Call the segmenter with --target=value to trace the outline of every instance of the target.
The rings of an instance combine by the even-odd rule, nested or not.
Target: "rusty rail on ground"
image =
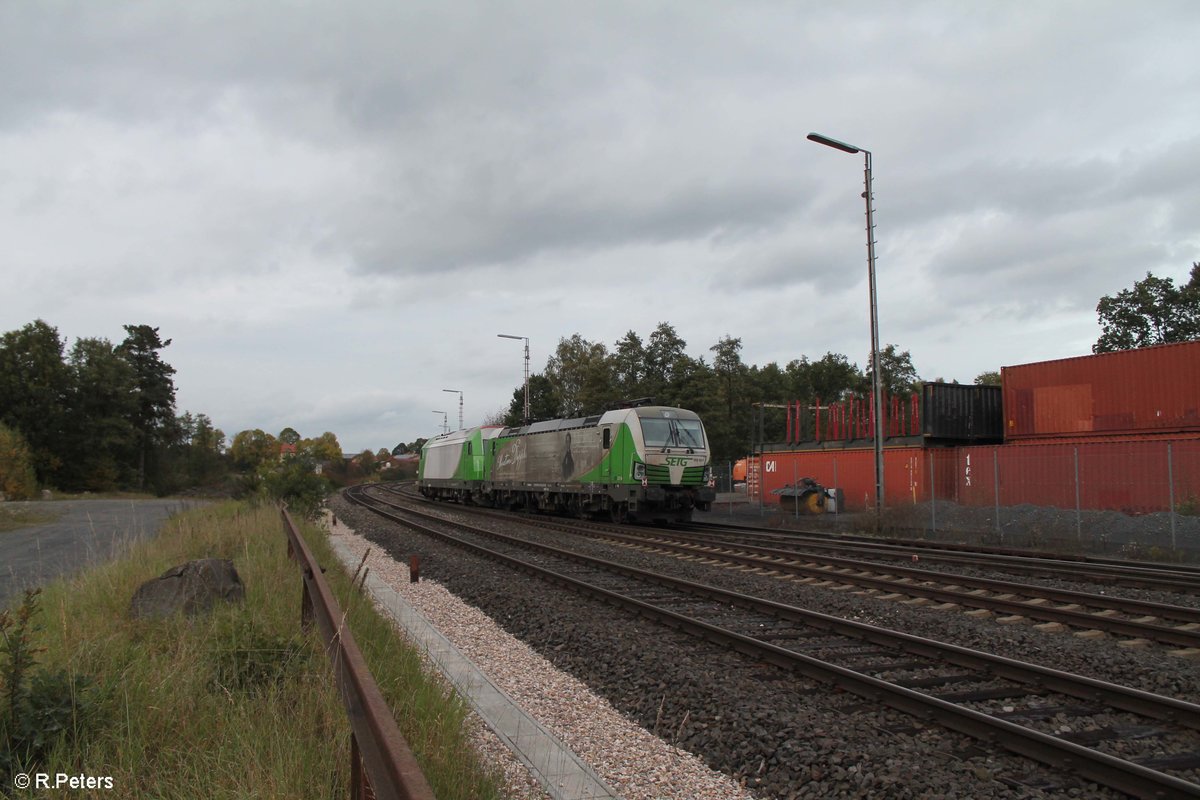
[[[302,624],[309,627],[315,619],[332,666],[340,695],[351,725],[351,797],[355,800],[435,800],[435,796],[398,727],[392,714],[366,664],[341,611],[311,552],[286,509],[280,510],[288,542],[288,556],[299,563],[303,577]]]

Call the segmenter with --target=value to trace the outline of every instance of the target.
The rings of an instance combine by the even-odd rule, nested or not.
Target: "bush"
[[[1185,499],[1178,503],[1175,509],[1176,513],[1182,516],[1200,516],[1200,499],[1195,495],[1190,495]]]
[[[31,451],[24,437],[19,432],[0,423],[0,493],[9,499],[28,499],[35,496],[37,487]]]
[[[278,502],[285,502],[293,512],[306,518],[312,519],[316,517],[329,491],[329,484],[322,476],[315,473],[313,463],[306,458],[290,458],[271,468],[263,467],[262,486],[269,498]]]
[[[26,591],[23,603],[14,613],[8,610],[0,612],[0,649],[6,660],[0,672],[0,689],[3,693],[3,703],[0,707],[0,785],[10,786],[13,774],[43,764],[46,757],[61,739],[77,736],[84,731],[100,705],[97,691],[89,678],[58,670],[34,669],[37,655],[45,649],[34,645],[34,637],[42,628],[33,621],[38,611],[39,589]]]

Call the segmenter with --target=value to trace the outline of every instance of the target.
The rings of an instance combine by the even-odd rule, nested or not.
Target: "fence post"
[[[1003,543],[1003,531],[1000,522],[999,481],[998,458],[998,450],[993,446],[993,454],[994,514],[996,530],[999,535],[1001,543]]]
[[[314,607],[307,580],[302,582],[301,615],[301,629],[306,632],[310,630],[314,623]],[[311,580],[313,572],[304,565],[303,570],[305,577]]]
[[[361,755],[355,735],[352,731],[350,735],[351,755],[350,794],[351,800],[363,800],[368,797],[368,790],[369,782],[366,777]]]
[[[1076,446],[1072,448],[1075,452],[1075,539],[1079,541],[1081,547],[1084,542],[1084,524],[1079,508],[1079,447]]]
[[[936,492],[934,478],[934,451],[927,450],[926,452],[929,458],[929,483],[931,503],[932,532],[935,539],[937,534],[936,511]]]
[[[733,503],[732,499],[734,490],[733,470],[734,462],[731,460],[728,464],[728,473],[729,475],[728,490],[730,494],[730,500],[727,504],[728,514],[732,518],[732,507]]]
[[[798,466],[795,458],[793,458],[793,487],[795,492],[798,480],[797,471]],[[798,496],[793,498],[794,502],[794,519],[798,521],[799,511],[799,499]]]
[[[837,497],[836,490],[839,484],[838,481],[838,475],[837,458],[835,454],[833,461],[833,482],[835,489],[835,501]],[[841,510],[841,505],[839,502],[835,502],[835,515],[840,514]]]
[[[1173,554],[1177,554],[1176,527],[1176,513],[1174,491],[1172,442],[1167,442],[1168,481],[1170,516],[1170,525],[1171,543]]]

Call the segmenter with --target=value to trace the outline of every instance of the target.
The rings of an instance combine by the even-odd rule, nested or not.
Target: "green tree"
[[[786,384],[786,396],[791,399],[799,400],[809,404],[814,400],[815,395],[813,383],[812,365],[805,355],[800,358],[789,361],[783,371]]]
[[[56,328],[39,319],[16,331],[9,332],[0,337],[0,421],[20,432],[30,448],[38,481],[43,485],[55,485],[59,476],[59,471],[73,450],[67,431],[67,400],[70,389],[70,374],[63,358],[64,346]]]
[[[636,332],[629,330],[624,337],[615,343],[611,359],[612,380],[623,400],[633,400],[648,395],[646,384],[647,370],[647,353],[642,341]]]
[[[557,389],[545,375],[539,373],[531,375],[529,380],[530,422],[557,418],[562,404]],[[524,383],[514,389],[509,408],[501,423],[512,428],[522,426],[525,391]]]
[[[756,418],[761,419],[763,441],[783,441],[787,429],[786,414],[783,409],[767,408],[760,418],[752,403],[763,403],[779,405],[798,400],[808,403],[809,398],[793,390],[793,376],[773,361],[762,367],[750,366],[747,377],[748,387],[741,411],[738,430],[746,441],[757,440],[758,436],[754,428]]]
[[[821,359],[809,365],[808,378],[814,394],[814,399],[819,399],[823,405],[839,401],[847,394],[864,388],[862,377],[856,365],[849,362],[845,355],[828,352]]]
[[[32,453],[23,436],[17,431],[0,422],[0,495],[10,500],[19,500],[30,499],[36,494],[37,486]]]
[[[906,396],[912,394],[919,383],[919,377],[913,365],[909,351],[898,351],[895,344],[887,344],[879,353],[881,369],[881,382],[885,397],[896,396]],[[869,365],[864,375],[864,382],[867,387],[873,387],[873,377],[869,359]]]
[[[181,471],[180,479],[186,484],[195,486],[211,485],[220,481],[226,473],[225,450],[225,434],[214,427],[210,418],[203,414],[193,415],[188,411],[177,419],[177,425],[181,438],[178,446]]]
[[[1200,261],[1193,264],[1189,282],[1177,288],[1171,278],[1158,278],[1148,271],[1145,279],[1136,282],[1132,288],[1124,290],[1113,296],[1103,296],[1096,306],[1102,333],[1092,348],[1094,353],[1102,353],[1200,339]]]
[[[293,445],[297,445],[301,442],[302,438],[296,430],[290,427],[285,427],[278,435],[277,439],[282,444]]]
[[[1001,372],[997,371],[985,371],[976,376],[973,382],[975,385],[1002,386]]]
[[[330,488],[329,483],[325,478],[315,472],[315,466],[311,460],[303,457],[298,457],[260,467],[261,486],[271,500],[286,502],[291,510],[307,518],[315,518]]]
[[[698,414],[704,423],[711,447],[721,458],[726,458],[729,451],[736,448],[740,434],[735,418],[729,417],[722,393],[722,387],[719,375],[702,359],[693,359],[683,356],[676,359],[672,383],[664,390],[665,394],[659,403],[686,408]]]
[[[559,403],[557,414],[566,417],[597,413],[613,406],[616,400],[611,378],[612,370],[607,349],[603,343],[587,341],[577,333],[568,338],[560,339],[554,354],[549,358],[544,373],[557,392]]]
[[[671,396],[675,396],[683,381],[684,374],[697,363],[686,355],[686,343],[669,323],[661,322],[649,336],[645,350],[645,385],[648,393],[660,405],[672,404]]]
[[[235,468],[248,471],[256,470],[262,465],[269,462],[278,461],[279,453],[279,444],[275,437],[259,429],[241,431],[233,437],[229,450],[229,455]]]
[[[302,453],[311,458],[318,464],[336,463],[343,459],[342,448],[335,434],[327,431],[315,439],[306,439],[301,441],[298,448]]]
[[[369,449],[364,450],[353,458],[353,463],[359,474],[365,477],[375,474],[378,470],[376,454]]]
[[[69,403],[72,438],[75,444],[75,456],[65,460],[62,471],[65,488],[99,491],[110,491],[135,482],[138,459],[138,433],[133,425],[138,411],[133,367],[106,338],[82,338],[75,341],[67,361],[72,381]]]
[[[712,369],[718,379],[722,398],[728,418],[733,419],[735,406],[740,408],[745,399],[743,389],[746,369],[741,359],[742,342],[740,338],[735,338],[725,335],[710,350],[714,355]]]
[[[161,359],[159,352],[171,344],[172,339],[161,340],[158,328],[146,325],[124,325],[127,337],[117,349],[133,370],[133,395],[137,403],[132,421],[138,437],[138,487],[144,490],[148,481],[161,489],[161,475],[157,472],[159,456],[166,446],[178,438],[174,409],[175,388],[172,376],[176,370]]]

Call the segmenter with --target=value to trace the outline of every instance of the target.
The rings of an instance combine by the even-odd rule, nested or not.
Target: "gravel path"
[[[434,578],[561,669],[573,675],[646,730],[699,756],[710,766],[765,797],[1112,797],[1101,788],[987,748],[969,739],[744,658],[610,608],[507,573],[458,550],[399,529],[336,499],[333,506],[368,538],[399,558],[421,552],[423,576]],[[1126,651],[1110,640],[1092,641],[919,608],[686,562],[595,542],[571,539],[572,547],[646,569],[717,584],[828,613],[874,623],[1195,701],[1200,695],[1200,670],[1194,662],[1170,658],[1157,649]],[[527,532],[528,537],[563,540],[563,534]]]
[[[54,521],[0,533],[0,608],[24,589],[42,585],[58,577],[115,557],[131,543],[154,535],[166,518],[198,503],[173,499],[108,500],[107,499],[44,502],[9,502],[6,506],[31,508],[55,513],[60,516]]]

